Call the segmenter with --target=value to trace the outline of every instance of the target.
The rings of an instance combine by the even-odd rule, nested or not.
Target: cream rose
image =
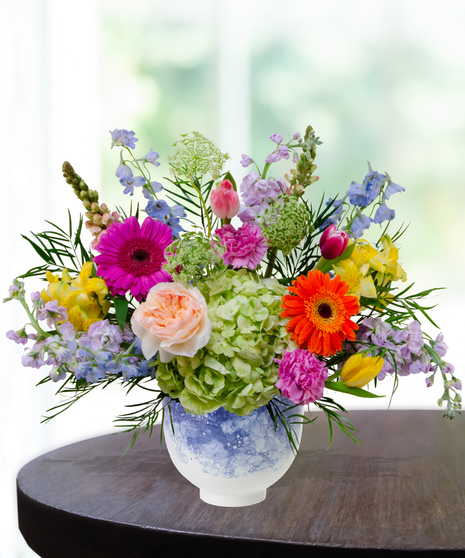
[[[207,313],[207,307],[205,299],[197,288],[187,288],[179,282],[172,283],[160,283],[151,288],[146,299],[135,311],[131,319],[131,324],[134,334],[141,339],[142,351],[146,359],[153,357],[158,351],[160,360],[165,363],[171,361],[175,355],[193,357],[197,351],[208,343],[212,329],[212,325]]]

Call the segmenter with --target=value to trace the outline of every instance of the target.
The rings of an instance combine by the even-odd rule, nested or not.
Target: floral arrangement
[[[388,175],[370,169],[361,183],[353,181],[344,196],[315,203],[315,160],[319,139],[310,125],[303,136],[296,132],[287,144],[277,132],[270,136],[272,150],[262,165],[242,154],[241,165],[248,170],[239,185],[225,167],[230,157],[198,132],[183,135],[167,162],[170,172],[164,186],[151,177],[160,164],[160,155],[151,149],[144,157],[135,158],[135,132],[117,129],[111,132],[112,146],[121,148],[116,177],[128,196],[141,191],[146,208],[127,213],[121,208],[112,212],[66,161],[63,165],[63,175],[86,210],[75,229],[70,218],[67,230],[51,223],[51,230],[25,237],[44,262],[13,281],[7,300],[18,300],[29,318],[22,330],[6,332],[9,339],[26,346],[22,365],[50,370],[40,383],[61,382],[58,391],[68,397],[51,410],[45,421],[61,413],[94,389],[118,381],[126,391],[137,387],[149,392],[152,397],[116,419],[118,425],[134,433],[131,446],[141,429],[149,431],[170,400],[179,401],[188,413],[205,414],[221,408],[243,416],[266,404],[274,422],[284,423],[292,444],[292,431],[282,412],[283,407],[312,404],[328,416],[331,435],[333,423],[356,442],[356,428],[341,414],[345,409],[326,393],[341,392],[360,397],[378,397],[368,386],[393,376],[394,392],[401,376],[421,373],[430,387],[438,376],[445,384],[439,405],[445,404],[448,419],[461,410],[461,383],[454,375],[454,366],[444,361],[447,348],[441,333],[434,339],[421,330],[420,319],[432,322],[422,301],[436,288],[414,294],[399,260],[398,241],[405,230],[389,231],[396,213],[386,205],[392,196],[405,190]],[[44,280],[44,288],[26,297],[23,279],[36,276]],[[284,177],[271,177],[273,165],[282,159],[293,166]],[[369,230],[378,239],[371,243],[364,238]],[[84,226],[92,236],[87,242],[81,236]]]

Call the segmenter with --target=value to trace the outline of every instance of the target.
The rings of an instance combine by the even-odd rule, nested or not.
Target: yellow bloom
[[[385,281],[383,282],[400,280],[404,282],[407,280],[407,275],[398,262],[399,252],[392,242],[392,240],[388,235],[384,235],[380,240],[383,249],[379,253],[378,259],[384,264],[384,269],[379,271],[379,279]]]
[[[369,383],[382,369],[384,362],[383,358],[379,357],[364,356],[360,353],[356,353],[347,360],[341,370],[341,377],[343,382],[350,387],[362,387]]]
[[[360,296],[371,298],[376,298],[377,294],[374,282],[372,276],[365,277],[354,261],[349,259],[340,261],[337,265],[333,265],[333,268],[336,273],[341,276],[342,280],[349,284],[349,289],[348,294],[353,294],[360,298]]]
[[[87,331],[91,324],[104,318],[110,307],[110,302],[104,298],[108,293],[108,289],[103,279],[99,278],[89,278],[92,271],[92,262],[86,262],[82,267],[80,274],[72,281],[66,269],[63,270],[62,278],[61,282],[57,276],[47,272],[47,277],[49,284],[47,291],[43,290],[41,295],[43,299],[48,301],[54,299],[58,300],[60,306],[64,306],[68,311],[68,318],[76,330],[81,331]]]

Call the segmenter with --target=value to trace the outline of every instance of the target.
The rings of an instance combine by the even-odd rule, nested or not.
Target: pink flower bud
[[[224,180],[217,189],[211,192],[210,196],[210,200],[212,211],[218,218],[223,219],[227,218],[230,219],[238,214],[240,205],[239,198],[230,180]]]
[[[343,253],[348,244],[348,236],[347,232],[338,230],[336,225],[331,225],[326,228],[320,239],[319,243],[322,255],[325,259],[330,260],[335,259]]]

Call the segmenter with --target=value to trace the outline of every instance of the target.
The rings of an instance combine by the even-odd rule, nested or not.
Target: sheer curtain
[[[268,137],[273,131],[289,136],[311,123],[323,140],[317,162],[321,179],[312,194],[318,203],[323,194],[343,193],[351,180],[363,180],[367,158],[379,172],[387,171],[408,190],[393,201],[399,224],[413,222],[402,242],[401,261],[417,287],[448,286],[448,293],[432,300],[441,304],[432,314],[442,327],[450,349],[448,357],[461,375],[461,319],[465,310],[462,279],[464,271],[460,208],[462,190],[462,153],[465,148],[465,39],[463,33],[465,6],[460,1],[446,0],[438,11],[433,1],[367,0],[291,1],[284,5],[277,0],[172,0],[169,4],[160,0],[82,0],[76,3],[59,0],[4,0],[0,3],[1,47],[0,134],[2,213],[2,256],[1,291],[5,297],[12,279],[40,261],[20,235],[45,230],[44,219],[66,227],[68,206],[75,220],[80,212],[79,204],[61,176],[61,163],[68,159],[92,187],[99,188],[106,203],[127,204],[114,175],[118,153],[109,151],[109,130],[118,127],[136,130],[141,144],[167,155],[178,134],[198,129],[232,154],[232,172],[240,182],[246,171],[238,163],[243,152],[263,160],[270,149]],[[4,331],[21,327],[26,319],[18,303],[12,301],[2,306],[1,346],[3,361],[0,395],[1,505],[2,532],[16,535],[0,537],[1,558],[34,556],[18,533],[15,504],[15,477],[21,466],[41,453],[71,442],[111,431],[113,415],[122,410],[126,398],[117,390],[94,394],[48,425],[40,425],[40,417],[57,402],[52,384],[36,389],[35,385],[45,373],[20,366],[23,347],[5,339]],[[403,378],[392,406],[405,408],[434,407],[441,392],[439,384],[425,391],[423,377]],[[381,401],[343,400],[348,409],[369,405],[386,409],[389,397]],[[28,292],[43,288],[32,281],[27,284]],[[389,396],[392,385],[386,384],[385,393]],[[433,336],[435,328],[425,325]]]

